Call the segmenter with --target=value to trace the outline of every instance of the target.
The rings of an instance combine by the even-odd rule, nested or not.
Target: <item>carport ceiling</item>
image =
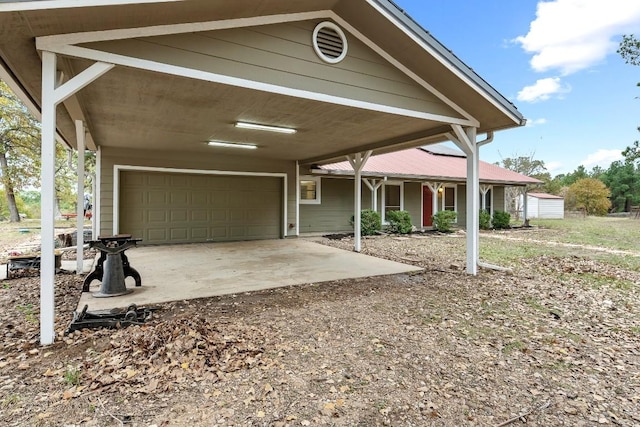
[[[235,142],[257,144],[258,150],[242,150],[241,155],[292,160],[299,160],[318,157],[330,153],[358,151],[359,147],[380,144],[396,138],[400,141],[411,140],[413,144],[418,144],[411,135],[422,132],[429,134],[432,127],[442,127],[440,123],[264,92],[123,67],[116,67],[78,93],[94,140],[101,146],[211,153],[221,149],[208,146],[206,142],[211,139]],[[236,121],[268,124],[298,129],[298,133],[291,135],[235,128]]]

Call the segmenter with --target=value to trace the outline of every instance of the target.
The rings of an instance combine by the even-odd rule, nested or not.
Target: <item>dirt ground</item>
[[[56,294],[59,338],[55,345],[43,348],[38,345],[38,278],[28,277],[0,282],[0,425],[15,426],[312,426],[501,426],[510,425],[549,426],[640,425],[640,273],[582,257],[556,258],[549,256],[526,258],[515,273],[483,270],[475,278],[464,274],[464,239],[453,235],[434,234],[410,237],[376,237],[363,241],[366,254],[422,266],[423,273],[330,282],[160,305],[149,323],[118,330],[82,330],[63,336],[81,291],[81,280],[73,275],[57,275]],[[349,249],[353,240],[346,238],[319,242]]]

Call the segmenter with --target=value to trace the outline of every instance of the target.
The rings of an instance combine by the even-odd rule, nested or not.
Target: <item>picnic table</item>
[[[77,217],[77,213],[61,213],[61,215],[64,219],[68,220]],[[86,212],[85,214],[85,218],[87,219],[91,219],[92,215],[92,213],[90,212]]]

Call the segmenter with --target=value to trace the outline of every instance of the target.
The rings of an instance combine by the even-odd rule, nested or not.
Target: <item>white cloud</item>
[[[614,37],[624,34],[640,32],[640,2],[636,0],[555,0],[538,2],[536,18],[530,25],[527,35],[516,37],[515,42],[520,44],[526,52],[533,54],[531,65],[534,70],[540,72],[558,69],[564,76],[589,67],[601,61],[610,53],[615,52],[618,44]]]
[[[556,161],[553,161],[549,162],[545,162],[545,166],[548,172],[552,175],[553,175],[557,174],[559,170],[561,170],[564,166],[562,162]]]
[[[525,102],[535,102],[547,100],[553,95],[561,95],[570,91],[572,89],[567,85],[563,86],[559,77],[549,77],[551,78],[538,79],[534,85],[524,87],[517,95],[517,100]]]
[[[527,127],[531,127],[539,125],[542,125],[547,123],[547,120],[544,118],[541,118],[537,119],[527,119],[526,126]]]
[[[596,166],[599,166],[605,169],[609,167],[612,162],[623,159],[622,150],[618,149],[600,149],[595,152],[588,155],[581,163],[587,170],[589,170]]]

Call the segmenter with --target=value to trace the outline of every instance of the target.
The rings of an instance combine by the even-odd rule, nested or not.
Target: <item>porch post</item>
[[[83,268],[84,224],[84,208],[85,202],[84,198],[85,188],[84,184],[85,172],[85,130],[83,120],[76,120],[75,123],[78,155],[77,162],[77,217],[76,259],[77,259],[76,274],[83,274]]]
[[[41,134],[41,252],[40,279],[40,344],[45,345],[53,344],[55,336],[54,326],[55,312],[54,289],[55,261],[54,254],[55,246],[54,241],[55,207],[55,160],[56,106],[54,97],[57,59],[55,54],[47,51],[42,51],[42,111]]]
[[[40,293],[40,341],[42,345],[53,344],[55,337],[55,296],[54,292],[55,272],[55,214],[54,210],[55,188],[55,164],[56,106],[111,69],[115,65],[98,62],[92,65],[68,81],[63,84],[57,85],[56,79],[57,69],[57,58],[55,53],[47,51],[42,51],[42,86],[41,161],[41,242]]]
[[[453,133],[447,135],[458,147],[464,151],[467,157],[467,177],[466,181],[467,215],[466,221],[467,241],[467,268],[466,270],[468,274],[477,275],[479,258],[479,158],[478,147],[476,143],[476,136],[477,129],[472,127],[464,129],[459,125],[452,125]]]
[[[370,179],[364,178],[363,177],[363,182],[365,183],[372,193],[372,208],[370,208],[374,211],[377,211],[377,192],[387,178],[385,176],[385,178],[378,181],[374,179],[368,180]]]
[[[346,156],[354,171],[354,252],[361,252],[361,172],[372,152],[373,151],[368,151],[365,153],[357,153],[352,156]]]
[[[489,185],[480,185],[480,191],[482,195],[481,208],[482,210],[486,210],[486,195],[491,188],[491,186]]]
[[[528,193],[526,185],[524,188],[523,195],[523,223],[524,225],[528,225]]]
[[[467,128],[466,133],[470,142],[471,151],[471,155],[467,157],[467,273],[476,275],[478,270],[479,252],[479,157],[478,148],[476,144],[476,128]]]
[[[427,187],[431,190],[432,194],[432,214],[434,215],[438,213],[438,193],[439,189],[441,189],[443,185],[442,183],[434,182],[427,182]]]

